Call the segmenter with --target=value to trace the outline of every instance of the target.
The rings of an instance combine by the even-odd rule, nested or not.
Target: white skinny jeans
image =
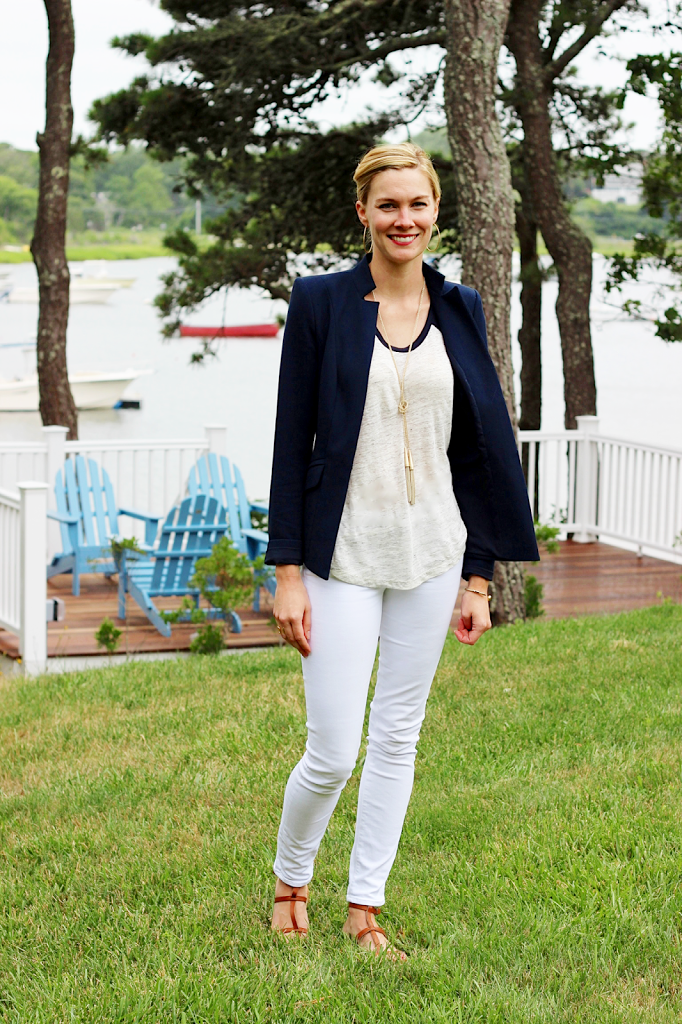
[[[311,601],[311,655],[302,661],[306,700],[308,734],[305,753],[290,775],[285,793],[274,871],[283,882],[298,888],[312,879],[315,857],[338,798],[354,768],[360,747],[369,685],[379,639],[380,656],[375,694],[371,704],[366,757],[360,784],[354,846],[351,855],[347,901],[380,906],[384,901],[385,884],[394,861],[413,784],[416,748],[430,687],[438,664],[456,600],[461,574],[461,564],[411,590],[360,587],[331,578],[325,581],[304,568],[303,579]]]

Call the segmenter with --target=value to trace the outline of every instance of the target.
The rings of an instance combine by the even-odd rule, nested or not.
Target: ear
[[[366,214],[365,207],[360,201],[356,201],[355,205],[357,214],[360,221],[364,227],[369,227],[369,222]]]
[[[438,198],[436,199],[435,200],[435,208],[434,225],[438,217],[440,204],[440,199]]]

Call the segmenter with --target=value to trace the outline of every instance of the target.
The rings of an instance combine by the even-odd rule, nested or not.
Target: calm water
[[[151,301],[160,288],[159,276],[174,266],[172,258],[111,262],[110,275],[136,277],[134,287],[116,292],[105,306],[74,305],[70,312],[68,355],[70,370],[152,368],[154,373],[136,380],[131,389],[142,401],[142,409],[81,412],[79,432],[83,439],[116,438],[201,437],[204,423],[227,424],[230,456],[242,467],[251,496],[268,494],[278,369],[281,347],[280,339],[229,339],[220,343],[219,358],[197,368],[188,365],[193,339],[161,340],[157,315]],[[595,356],[599,411],[602,433],[682,448],[682,345],[667,345],[654,337],[651,326],[614,319],[616,313],[596,298],[593,304]],[[543,329],[543,428],[560,429],[563,423],[562,373],[559,339],[553,310],[557,286],[554,281],[545,285]],[[284,304],[261,298],[255,292],[234,290],[228,294],[225,306],[226,324],[268,322],[285,309]],[[21,342],[35,337],[37,305],[4,304],[0,304],[0,343]],[[41,437],[38,413],[0,414],[0,437],[9,440],[36,440]],[[24,357],[18,349],[0,349],[0,377],[24,376]],[[214,325],[222,322],[224,299],[220,296],[190,318],[191,322]],[[36,283],[33,264],[0,267],[20,286]],[[520,315],[517,287],[513,313],[513,334],[518,330]],[[595,263],[597,282],[602,278],[602,260]],[[513,355],[518,368],[518,352]]]

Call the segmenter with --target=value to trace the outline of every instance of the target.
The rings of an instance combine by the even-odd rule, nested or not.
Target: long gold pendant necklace
[[[399,389],[398,411],[403,416],[404,452],[404,462],[408,503],[414,506],[416,499],[414,467],[410,447],[409,434],[407,420],[408,403],[405,396],[405,380],[410,356],[414,342],[421,312],[423,296],[425,288],[425,281],[423,280],[419,298],[419,302],[410,344],[407,353],[402,376],[399,371],[393,348],[387,334],[384,321],[381,313],[380,304],[378,314],[384,337],[391,355],[398,379]],[[375,302],[377,301],[374,289],[372,295]]]

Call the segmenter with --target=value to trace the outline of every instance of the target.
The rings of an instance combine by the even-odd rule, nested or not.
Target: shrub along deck
[[[311,933],[305,942],[274,942],[268,930],[274,850],[283,786],[305,743],[300,661],[291,649],[273,649],[232,658],[198,658],[0,683],[0,1019],[10,1022],[230,1022],[418,1024],[425,1022],[499,1024],[678,1022],[682,1013],[680,894],[682,872],[681,685],[682,608],[671,605],[617,616],[530,623],[494,631],[472,650],[449,639],[435,682],[419,750],[414,794],[389,888],[385,926],[410,957],[404,966],[375,960],[343,939],[344,895],[362,754],[322,845],[311,893]]]

